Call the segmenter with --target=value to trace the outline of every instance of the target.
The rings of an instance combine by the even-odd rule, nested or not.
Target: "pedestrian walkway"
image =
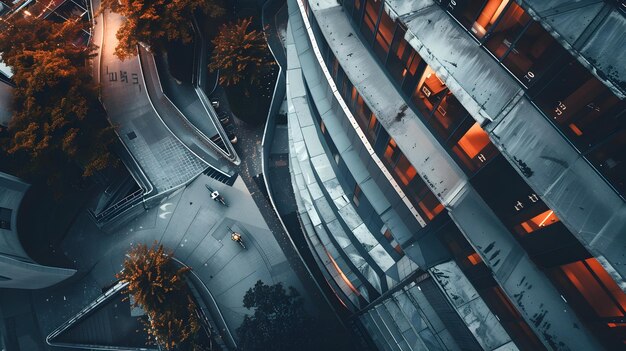
[[[175,257],[192,268],[194,273],[201,279],[213,296],[229,330],[234,334],[246,314],[252,313],[243,306],[243,296],[259,279],[269,284],[281,282],[286,286],[293,286],[305,297],[307,306],[311,309],[310,288],[306,290],[280,247],[286,243],[278,243],[244,183],[240,178],[230,187],[206,176],[201,175],[185,188],[175,192],[163,200],[159,206],[151,209],[115,233],[105,234],[95,226],[86,214],[79,217],[61,246],[67,257],[73,261],[82,276],[79,280],[65,283],[59,286],[33,292],[34,310],[43,335],[47,335],[74,315],[101,294],[101,289],[114,283],[115,273],[121,270],[125,254],[132,246],[140,243],[151,244],[156,240],[173,252]],[[229,208],[211,200],[205,184],[218,191],[226,198]],[[241,233],[246,244],[246,250],[230,240],[231,229]]]
[[[117,126],[118,134],[158,193],[163,192],[184,184],[202,172],[208,163],[189,150],[164,124],[156,112],[147,94],[145,80],[137,57],[121,61],[113,53],[118,41],[115,35],[123,20],[120,15],[106,11],[102,18],[102,23],[96,26],[94,31],[102,31],[103,40],[101,44],[100,69],[101,96],[111,122]]]

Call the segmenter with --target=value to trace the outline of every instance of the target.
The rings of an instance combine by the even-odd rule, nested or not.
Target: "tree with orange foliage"
[[[58,23],[38,18],[16,16],[0,33],[0,49],[2,61],[13,70],[13,112],[6,138],[2,140],[3,151],[22,164],[16,174],[30,180],[35,175],[46,175],[49,183],[68,182],[68,176],[79,164],[83,176],[87,177],[115,161],[107,147],[116,139],[113,129],[106,120],[104,111],[98,99],[97,86],[92,79],[88,64],[94,46],[75,45],[84,28],[81,22],[70,20]]]
[[[251,85],[260,83],[260,78],[264,76],[275,63],[268,49],[263,32],[264,31],[249,30],[253,18],[240,19],[236,22],[228,23],[221,26],[218,34],[212,41],[214,48],[209,66],[210,71],[220,70],[219,83],[226,86],[235,85],[245,82]]]
[[[183,276],[190,268],[177,268],[170,252],[166,252],[162,245],[157,245],[156,241],[151,248],[141,243],[129,251],[123,265],[123,270],[117,274],[117,278],[128,283],[127,291],[134,297],[134,304],[142,308],[147,313],[149,321],[147,322],[146,329],[152,343],[158,344],[169,350],[177,349],[182,350],[199,350],[203,347],[195,342],[196,335],[200,328],[200,321],[196,313],[197,307],[190,294]]]
[[[124,16],[126,20],[116,33],[119,41],[114,53],[121,59],[132,57],[136,55],[136,47],[140,42],[147,44],[154,50],[159,50],[163,48],[164,44],[170,41],[179,41],[186,43],[192,42],[193,34],[192,22],[194,13],[198,11],[215,18],[223,15],[225,11],[220,5],[218,0],[102,0],[101,11],[108,9]]]

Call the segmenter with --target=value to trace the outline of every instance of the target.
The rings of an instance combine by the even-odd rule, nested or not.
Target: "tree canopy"
[[[128,58],[136,55],[136,47],[139,42],[147,44],[153,49],[158,50],[162,49],[165,43],[172,41],[190,42],[193,37],[192,19],[195,12],[199,11],[213,17],[218,17],[224,14],[225,10],[220,6],[219,0],[102,0],[101,10],[109,9],[124,16],[126,20],[119,29],[117,33],[118,44],[115,50],[116,55],[122,59]]]
[[[161,345],[168,350],[199,350],[203,348],[195,342],[200,326],[200,321],[196,313],[197,308],[184,279],[184,275],[190,268],[177,268],[170,253],[165,251],[164,247],[155,243],[150,247],[143,244],[139,244],[129,251],[123,265],[123,270],[117,274],[117,278],[129,283],[127,290],[135,299],[135,305],[140,306],[147,314],[149,319],[146,330],[153,343]]]
[[[88,62],[94,47],[75,44],[84,28],[81,22],[71,20],[60,23],[30,17],[22,18],[17,16],[0,33],[0,50],[3,62],[12,68],[14,87],[13,91],[12,118],[2,141],[2,150],[21,165],[16,174],[31,180],[34,174],[49,176],[49,183],[54,183],[55,178],[66,178],[70,169],[82,168],[82,176],[89,176],[105,167],[114,160],[107,147],[116,138],[113,129],[106,121],[104,112],[97,98],[97,87],[90,74]]]
[[[245,316],[242,324],[237,330],[240,340],[241,350],[246,351],[260,351],[265,350],[284,351],[298,350],[302,351],[309,350],[322,350],[313,338],[317,329],[313,318],[308,315],[304,308],[303,300],[292,286],[287,290],[280,283],[269,286],[259,280],[254,286],[246,292],[243,301],[245,307],[249,309],[254,308],[254,314]]]
[[[244,82],[250,84],[259,84],[262,78],[275,63],[268,49],[263,32],[255,29],[249,29],[253,18],[245,18],[230,23],[226,23],[220,26],[219,33],[212,41],[214,48],[209,66],[211,71],[220,70],[219,83],[227,86],[234,85]]]

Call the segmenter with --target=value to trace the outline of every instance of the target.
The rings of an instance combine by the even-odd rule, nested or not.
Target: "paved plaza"
[[[125,253],[134,245],[141,243],[150,244],[157,241],[174,252],[174,256],[191,267],[211,291],[229,328],[234,332],[249,311],[242,306],[243,295],[258,279],[270,284],[281,282],[288,286],[293,286],[302,293],[306,293],[240,177],[231,188],[205,176],[200,176],[187,187],[164,199],[160,205],[148,211],[115,233],[107,234],[100,231],[86,214],[80,216],[62,245],[63,252],[75,263],[80,278],[57,287],[33,292],[33,301],[42,335],[46,335],[75,314],[115,281],[114,275],[121,270]],[[217,189],[224,195],[229,208],[211,200],[205,184]],[[230,239],[230,229],[243,233],[246,250]]]

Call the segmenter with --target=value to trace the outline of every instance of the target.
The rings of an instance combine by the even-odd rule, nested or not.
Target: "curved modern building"
[[[626,348],[626,182],[626,7],[623,1],[503,0],[289,0],[287,92],[291,172],[301,223],[314,256],[338,300],[358,318],[379,349],[387,350],[457,349],[470,350],[617,350]]]
[[[38,289],[50,286],[60,282],[72,276],[76,271],[72,269],[61,268],[39,265],[31,259],[22,247],[16,225],[16,221],[22,200],[29,186],[18,178],[0,172],[0,288],[31,289]]]

